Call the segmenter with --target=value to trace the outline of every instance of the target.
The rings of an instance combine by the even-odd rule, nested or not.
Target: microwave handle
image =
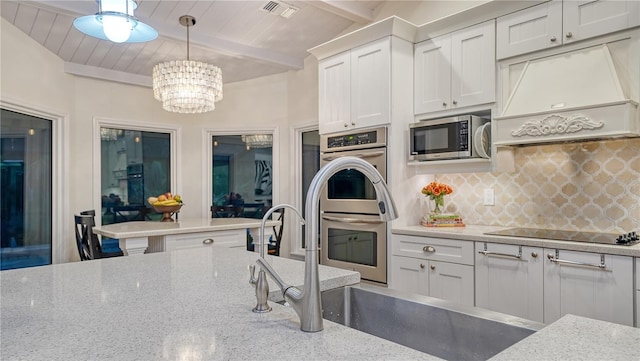
[[[490,122],[488,122],[483,125],[477,128],[473,138],[473,146],[476,153],[482,158],[490,159],[489,151],[485,150],[485,144],[483,144],[483,135],[488,127],[492,126]],[[488,143],[486,146],[488,146],[490,151],[491,144],[489,132]],[[490,127],[488,131],[490,132]]]
[[[380,152],[365,153],[361,153],[350,155],[352,156],[365,159],[368,158],[376,157],[384,155],[384,151],[378,151]],[[330,155],[332,156],[327,156],[322,158],[322,160],[329,161],[335,160],[336,159],[343,156],[339,155]]]
[[[357,223],[366,224],[376,224],[385,223],[385,221],[379,220],[368,220],[353,218],[332,217],[330,216],[322,216],[322,219],[330,221],[340,222],[342,223],[359,224]]]

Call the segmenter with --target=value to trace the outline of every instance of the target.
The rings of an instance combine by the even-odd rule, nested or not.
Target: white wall
[[[93,160],[94,118],[106,119],[146,125],[177,125],[180,130],[178,168],[180,172],[173,192],[181,192],[186,202],[194,205],[183,208],[180,216],[187,217],[209,216],[201,211],[209,207],[204,205],[206,190],[202,183],[204,168],[203,129],[249,130],[256,127],[274,127],[285,136],[279,136],[281,143],[277,148],[288,149],[288,73],[224,85],[224,98],[213,112],[196,115],[188,115],[165,112],[149,88],[69,75],[63,72],[63,61],[2,18],[1,29],[1,88],[0,99],[36,109],[45,109],[56,114],[68,115],[68,124],[64,125],[68,132],[67,151],[69,168],[64,180],[69,191],[61,196],[64,203],[63,231],[53,237],[64,240],[64,254],[61,261],[77,260],[72,227],[73,215],[85,209],[100,208],[96,195],[100,191],[93,188]],[[277,202],[288,201],[286,192],[279,191],[289,187],[289,166],[287,161],[277,163],[286,169],[285,178],[274,191],[285,196]]]

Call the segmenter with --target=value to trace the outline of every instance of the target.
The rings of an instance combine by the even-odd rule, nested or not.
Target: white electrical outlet
[[[484,189],[484,205],[487,206],[494,206],[495,204],[495,199],[494,190],[491,188],[486,188],[488,189]]]

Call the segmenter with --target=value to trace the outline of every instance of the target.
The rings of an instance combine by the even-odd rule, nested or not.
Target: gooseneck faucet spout
[[[348,169],[355,169],[364,174],[372,183],[376,192],[380,217],[386,222],[397,218],[397,210],[386,185],[380,173],[369,163],[362,159],[350,156],[335,159],[320,169],[311,182],[307,195],[305,213],[307,218],[306,235],[304,289],[302,290],[285,283],[262,257],[258,259],[258,263],[275,281],[283,292],[284,297],[294,309],[300,318],[301,330],[307,332],[317,332],[323,329],[320,288],[318,269],[318,238],[319,200],[324,184],[337,172]]]

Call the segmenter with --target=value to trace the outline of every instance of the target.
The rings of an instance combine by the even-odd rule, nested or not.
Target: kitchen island
[[[191,249],[150,254],[140,257],[123,257],[4,271],[0,272],[1,290],[0,321],[0,360],[162,360],[166,359],[207,360],[240,360],[365,359],[369,360],[408,359],[436,360],[436,358],[328,321],[324,321],[324,332],[306,333],[300,331],[299,321],[293,309],[270,301],[273,312],[257,314],[251,311],[256,304],[255,292],[248,282],[249,276],[248,265],[255,264],[258,255],[241,249],[220,247]],[[358,272],[320,266],[321,290],[359,283]],[[304,262],[268,256],[268,260],[287,282],[297,286],[303,284]],[[282,300],[281,292],[271,280],[270,300]]]
[[[240,249],[218,248],[202,248],[150,254],[143,257],[123,257],[4,271],[0,272],[1,289],[0,316],[0,359],[5,360],[157,360],[172,359],[207,360],[437,360],[437,358],[325,320],[323,332],[305,333],[299,330],[299,321],[293,309],[270,301],[273,312],[258,315],[250,310],[257,304],[254,289],[248,283],[248,265],[256,262],[257,254]],[[640,330],[569,315],[507,349],[496,357],[500,359],[534,360],[609,359],[639,359]],[[359,273],[320,265],[321,290],[359,283]],[[269,261],[285,280],[295,285],[303,284],[304,262],[268,256]],[[279,301],[283,296],[271,281],[270,300]],[[553,351],[571,345],[571,353]],[[549,351],[542,357],[538,357],[541,350]]]

